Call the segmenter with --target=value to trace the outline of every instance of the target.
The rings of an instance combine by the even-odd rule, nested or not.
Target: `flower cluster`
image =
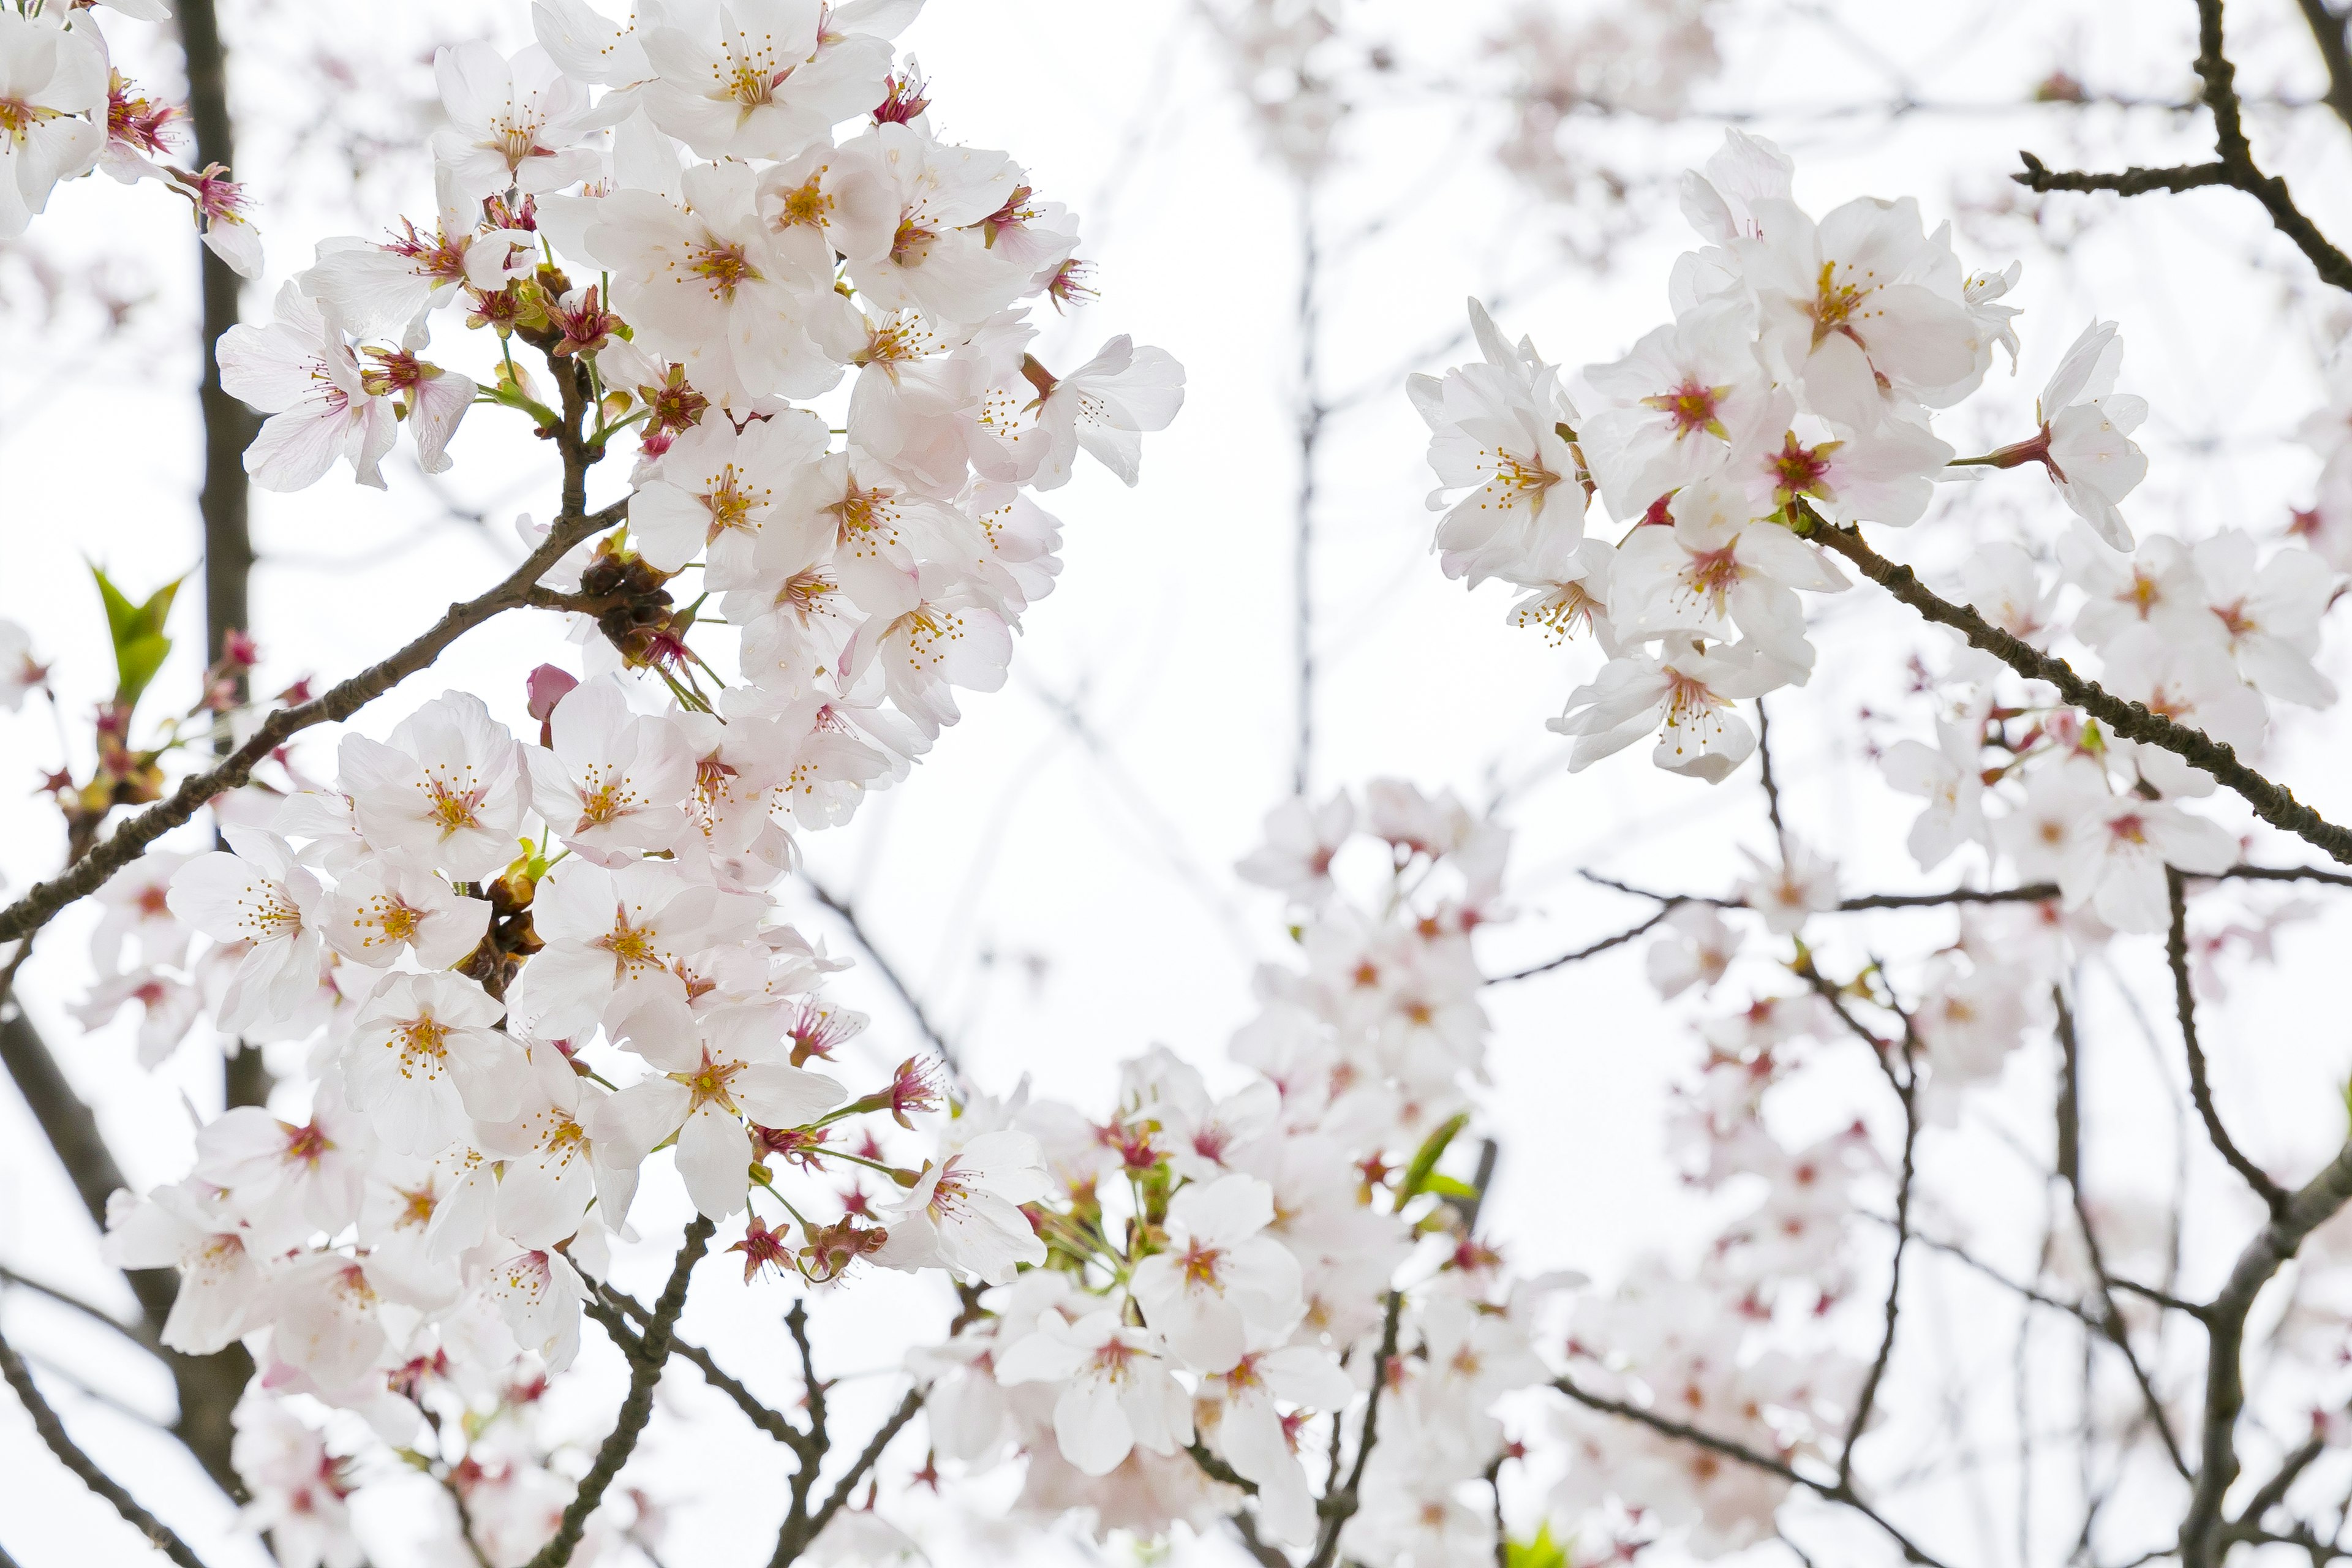
[[[624,529],[580,542],[544,576],[535,603],[570,613],[584,673],[542,666],[527,683],[536,737],[519,736],[470,692],[429,700],[382,739],[345,734],[331,779],[223,801],[223,851],[149,855],[106,889],[88,1022],[143,1003],[142,1058],[160,1061],[201,1018],[302,1073],[203,1126],[188,1178],[114,1205],[108,1247],[121,1266],[180,1270],[165,1344],[198,1355],[245,1341],[263,1370],[239,1416],[238,1460],[288,1562],[356,1560],[342,1499],[377,1470],[326,1451],[289,1395],[353,1412],[456,1498],[476,1552],[519,1563],[544,1542],[566,1498],[535,1415],[548,1379],[567,1367],[650,1157],[665,1150],[697,1212],[740,1226],[746,1269],[826,1283],[862,1265],[1003,1283],[1047,1256],[1022,1209],[1048,1181],[1035,1139],[1014,1130],[929,1146],[914,1120],[946,1104],[946,1074],[914,1058],[860,1093],[837,1054],[866,1022],[821,994],[840,962],[776,918],[772,888],[797,864],[796,835],[846,821],[867,791],[900,780],[959,713],[954,690],[1001,686],[1022,612],[1053,586],[1059,527],[1026,493],[1065,484],[1082,449],[1133,484],[1142,436],[1175,416],[1183,375],[1166,353],[1116,339],[1087,364],[1056,376],[1030,353],[1029,303],[1087,299],[1074,220],[1004,155],[942,141],[889,40],[913,6],[747,1],[620,28],[576,0],[537,6],[540,43],[510,58],[477,44],[441,52],[436,213],[383,239],[333,239],[278,294],[273,322],[233,329],[219,349],[225,386],[268,415],[246,464],[263,488],[300,489],[341,461],[373,486],[403,428],[429,472],[474,406],[515,411],[562,452],[573,485],[625,436],[635,448]],[[425,357],[456,315],[488,352],[474,375]],[[12,643],[9,707],[42,678]],[[0,18],[78,48],[88,28]],[[668,585],[699,573],[691,605]]]
[[[2330,704],[2336,690],[2311,663],[2335,578],[2321,558],[2292,545],[2263,556],[2250,534],[2228,529],[2192,547],[2161,537],[2138,549],[2117,508],[2147,467],[2129,434],[2147,416],[2144,400],[2114,391],[2123,347],[2112,323],[2095,323],[2067,350],[2041,395],[2033,434],[1983,456],[1961,458],[1934,433],[1934,418],[1977,390],[1998,350],[2019,348],[2005,296],[2018,270],[1964,274],[1943,229],[1927,233],[1915,203],[1857,198],[1817,221],[1790,200],[1790,163],[1769,143],[1734,131],[1705,171],[1685,177],[1684,209],[1706,243],[1675,265],[1675,321],[1647,333],[1624,358],[1570,376],[1472,310],[1486,360],[1412,384],[1433,437],[1440,560],[1450,576],[1502,579],[1522,591],[1512,617],[1563,639],[1588,627],[1607,659],[1549,727],[1572,739],[1572,771],[1655,733],[1657,766],[1719,783],[1751,755],[1757,738],[1738,704],[1808,679],[1817,657],[1801,595],[1842,592],[1850,583],[1818,541],[1825,530],[1918,522],[1941,484],[2024,466],[2042,468],[2076,520],[2052,563],[2012,542],[1976,543],[1963,571],[1964,597],[1995,626],[2040,648],[2066,634],[2096,653],[2106,689],[2249,752],[2263,742],[2271,701]],[[2121,931],[2156,930],[2165,920],[2164,868],[2218,873],[2236,858],[2231,836],[2176,805],[2213,786],[2173,752],[2105,732],[2037,681],[2007,688],[1991,656],[1967,649],[1954,657],[1936,743],[1906,739],[1885,754],[1888,782],[1929,802],[1911,845],[1927,868],[1971,841]],[[1585,533],[1594,501],[1627,529],[1615,544]],[[2069,618],[2058,615],[2063,588],[2079,590]]]
[[[1468,1228],[1476,1190],[1437,1168],[1464,1125],[1486,1030],[1469,935],[1496,916],[1507,836],[1453,801],[1382,780],[1363,794],[1279,807],[1243,874],[1291,900],[1300,963],[1261,972],[1262,1012],[1235,1036],[1232,1058],[1248,1073],[1223,1095],[1164,1047],[1126,1064],[1118,1107],[1104,1120],[1026,1094],[965,1106],[956,1126],[975,1131],[974,1147],[1024,1130],[1042,1145],[1054,1181],[1034,1209],[1045,1263],[982,1299],[986,1310],[945,1346],[917,1357],[934,1383],[928,1412],[937,1453],[981,1471],[1015,1452],[1028,1455],[1023,1505],[1050,1514],[1088,1510],[1098,1529],[1160,1532],[1179,1519],[1202,1527],[1244,1506],[1265,1541],[1310,1546],[1343,1478],[1321,1455],[1361,1442],[1356,1411],[1379,1382],[1379,1436],[1342,1547],[1349,1560],[1375,1564],[1437,1563],[1434,1542],[1471,1542],[1471,1562],[1494,1558],[1491,1516],[1465,1498],[1507,1448],[1495,1402],[1547,1375],[1529,1342],[1538,1292],[1508,1284],[1498,1256]]]

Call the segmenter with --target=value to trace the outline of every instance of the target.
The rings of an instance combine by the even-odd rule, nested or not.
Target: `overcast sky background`
[[[2230,194],[2035,206],[2005,181],[2020,146],[2095,168],[2202,155],[2203,120],[2149,108],[2016,107],[2057,68],[2105,94],[2186,101],[2194,14],[2186,3],[1810,6],[1726,0],[1717,13],[1726,65],[1685,121],[1580,123],[1575,149],[1638,178],[1605,269],[1563,257],[1560,216],[1495,164],[1511,65],[1482,49],[1511,8],[1364,1],[1349,10],[1402,63],[1343,130],[1341,162],[1315,198],[1327,245],[1323,389],[1353,400],[1330,426],[1318,473],[1316,792],[1391,774],[1497,808],[1515,831],[1514,923],[1480,938],[1488,970],[1512,969],[1633,923],[1647,908],[1579,881],[1584,868],[1671,889],[1722,890],[1770,840],[1751,769],[1717,790],[1654,772],[1642,747],[1571,778],[1543,723],[1598,659],[1504,626],[1505,590],[1465,594],[1429,556],[1422,426],[1401,394],[1403,371],[1442,366],[1473,292],[1564,364],[1612,357],[1664,316],[1665,266],[1686,241],[1666,176],[1707,154],[1732,117],[1798,154],[1798,198],[1817,213],[1855,194],[1916,195],[1932,223],[1955,215],[1965,265],[2024,260],[2024,363],[1950,438],[2013,439],[2055,359],[2095,314],[2124,323],[2126,386],[2151,398],[2151,480],[2129,510],[2143,531],[2278,530],[2315,468],[2285,438],[2318,394],[2315,363],[2344,321],[2249,202]],[[1018,1082],[1098,1108],[1123,1058],[1163,1042],[1215,1073],[1258,964],[1286,949],[1277,902],[1230,873],[1291,781],[1296,191],[1262,154],[1210,32],[1183,1],[936,0],[912,30],[943,134],[1013,153],[1041,194],[1078,209],[1104,299],[1046,331],[1040,357],[1065,369],[1116,331],[1166,347],[1188,367],[1188,404],[1129,492],[1096,467],[1045,501],[1066,526],[1061,584],[1031,612],[1006,689],[976,696],[912,780],[806,847],[818,881],[847,900],[989,1090]],[[111,682],[88,557],[138,594],[196,563],[194,238],[165,198],[93,178],[58,194],[35,241],[58,272],[145,294],[121,334],[100,339],[82,303],[43,323],[24,257],[0,258],[13,374],[0,379],[0,613],[28,626],[77,721]],[[1633,947],[1487,996],[1496,1026],[1485,1124],[1504,1146],[1492,1223],[1528,1268],[1578,1267],[1605,1280],[1642,1247],[1689,1247],[1704,1210],[1664,1166],[1662,1107],[1697,1057],[1685,1006],[1656,1004]],[[519,559],[512,517],[551,510],[552,462],[513,426],[476,410],[438,488],[407,471],[382,496],[331,478],[299,497],[255,497],[261,688],[355,670]],[[248,319],[324,234],[373,231],[427,206],[419,122],[398,110],[436,37],[527,41],[526,6],[230,4],[236,92],[271,263]],[[1794,832],[1842,858],[1850,889],[1928,886],[1900,847],[1911,807],[1874,781],[1863,748],[1926,731],[1924,714],[1867,725],[1930,637],[1858,593],[1826,611],[1816,680],[1775,700],[1774,732]],[[2310,1164],[2340,1137],[2346,1030],[2305,969],[2343,938],[2341,922],[2314,921],[2284,940],[2288,983],[2242,984],[2210,1016],[2223,1102],[2259,1158]],[[218,1093],[216,1062],[194,1045],[152,1077],[134,1067],[127,1026],[79,1039],[60,1009],[88,984],[86,908],[53,926],[20,989],[140,1183],[176,1178]],[[750,1561],[780,1465],[757,1439],[713,1446],[660,1429],[628,1475],[678,1505],[672,1563]],[[2092,1164],[2122,1192],[2169,1187],[2173,1112],[2115,982],[2092,977]],[[0,1263],[127,1303],[20,1104],[0,1097]],[[0,1542],[27,1568],[139,1559],[135,1537],[48,1464],[14,1405],[0,1409]],[[220,1568],[257,1560],[172,1444],[59,1387],[74,1429]],[[476,690],[520,729],[526,670],[571,655],[552,617],[499,619],[362,716],[373,735],[448,686]],[[1935,575],[1986,538],[2054,542],[2064,514],[2048,487],[2023,471],[1956,496],[1887,549]],[[58,754],[48,715],[30,707],[0,725],[0,868],[17,889],[54,869],[62,840],[50,807],[22,792]],[[19,1291],[5,1298],[11,1331],[137,1409],[162,1413],[170,1390],[142,1362]],[[944,1293],[892,1279],[823,1303],[835,1367],[882,1369],[900,1330],[945,1321]],[[2323,221],[2352,221],[2344,128],[2318,110],[2258,115],[2258,137]],[[2031,1176],[1985,1132],[1930,1142],[1955,1232],[2041,1203]],[[685,1325],[692,1338],[740,1344],[754,1383],[776,1387],[780,1286],[745,1294],[714,1268]],[[2291,5],[2248,0],[2236,43],[2247,91],[2310,99],[2320,79]],[[2322,723],[2269,759],[2322,812],[2352,809],[2337,727]],[[1793,1127],[1893,1114],[1859,1057],[1784,1109]],[[1980,1303],[1955,1277],[1929,1291],[1957,1385],[1999,1343],[1970,1335]],[[305,118],[333,99],[373,136],[412,144],[352,190],[335,139]],[[1974,1422],[1929,1377],[1905,1384],[1894,1414],[1928,1447]],[[851,973],[838,991],[872,1014],[876,1063],[914,1048],[914,1026],[872,974]],[[1981,1116],[2037,1139],[2047,1059],[2034,1046]],[[636,1211],[638,1273],[667,1256],[684,1199],[654,1180]],[[184,649],[156,685],[156,710],[190,690],[201,654],[202,595],[191,586],[173,625]],[[169,89],[177,65],[149,29],[107,17],[132,74]],[[2115,968],[2164,1017],[2158,943],[2119,942]],[[2195,1267],[2226,1258],[2244,1213],[2192,1215]],[[682,1419],[710,1411],[707,1390],[673,1377],[663,1407]],[[1923,953],[1949,934],[1940,914],[1894,929]],[[1923,1528],[1974,1530],[1963,1488]],[[610,1388],[583,1389],[577,1430],[596,1435]],[[319,39],[363,72],[342,84],[319,71]],[[845,948],[841,930],[803,899],[795,919]],[[332,732],[318,731],[297,754],[329,773]],[[1973,1559],[2009,1562],[2013,1531]]]

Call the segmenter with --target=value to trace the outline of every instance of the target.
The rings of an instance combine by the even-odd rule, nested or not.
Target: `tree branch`
[[[2158,746],[2175,753],[2239,794],[2264,822],[2305,839],[2339,862],[2352,864],[2352,831],[2326,821],[2286,790],[2240,762],[2233,749],[2197,730],[2154,713],[2139,703],[2123,700],[2077,673],[2065,661],[2041,651],[1987,622],[1973,607],[1955,605],[1928,590],[1911,569],[1885,560],[1864,541],[1858,530],[1815,522],[1807,535],[1850,560],[1867,576],[1928,621],[1959,631],[1970,644],[1990,652],[2021,675],[2053,685],[2067,702],[2091,714],[2124,738]]]
[[[2210,163],[2168,169],[2132,169],[2120,175],[2052,172],[2030,153],[2022,154],[2025,169],[2011,178],[2036,192],[2111,190],[2127,196],[2152,191],[2179,191],[2208,185],[2228,185],[2255,197],[2279,230],[2305,254],[2326,282],[2352,292],[2352,258],[2335,246],[2294,203],[2284,179],[2265,174],[2253,158],[2242,124],[2242,103],[2234,85],[2234,68],[2225,53],[2221,0],[2197,0],[2200,26],[2200,52],[2194,63],[2202,85],[2201,100],[2214,121],[2217,160]],[[2302,0],[2324,55],[2329,54],[2326,30],[2311,14],[2319,0]],[[2330,105],[2344,112],[2336,99],[2345,85],[2330,55]],[[2340,21],[2335,28],[2337,54],[2344,50]]]
[[[1593,1394],[1564,1376],[1554,1380],[1553,1386],[1574,1401],[1594,1410],[1613,1415],[1801,1487],[1824,1500],[1850,1508],[1877,1527],[1895,1542],[1907,1561],[1926,1568],[1945,1568],[1941,1562],[1926,1552],[1854,1492],[1850,1485],[1823,1482],[1805,1475],[1776,1457],[1762,1454],[1741,1444],[1663,1416],[1639,1405]]]
[[[308,702],[271,712],[248,739],[212,769],[184,778],[171,795],[130,818],[59,876],[37,885],[0,912],[0,942],[29,936],[68,903],[93,892],[163,834],[191,820],[212,798],[246,783],[256,766],[295,733],[318,724],[345,720],[410,675],[429,667],[446,647],[472,628],[525,602],[530,588],[572,546],[624,521],[625,500],[592,513],[569,513],[558,519],[546,541],[503,581],[471,600],[453,604],[432,627],[390,656]]]
[[[58,1288],[0,1265],[0,1283],[27,1290],[54,1301],[92,1321],[104,1325],[152,1354],[161,1354],[161,1347],[149,1328],[142,1323],[125,1323],[98,1306]]]
[[[76,1445],[51,1406],[41,1394],[24,1362],[4,1339],[0,1337],[0,1373],[18,1397],[49,1451],[90,1490],[110,1503],[120,1516],[181,1568],[206,1568],[202,1560],[168,1527],[143,1508]]]
[[[814,1515],[802,1517],[796,1500],[794,1510],[787,1516],[768,1568],[787,1568],[817,1538],[845,1505],[855,1489],[875,1466],[891,1440],[912,1419],[924,1402],[925,1391],[919,1387],[909,1390],[840,1479]]]
[[[2283,1210],[2289,1197],[2285,1190],[2239,1149],[2221,1121],[2211,1097],[2205,1058],[2197,1033],[2193,988],[2188,962],[2184,878],[2177,868],[2166,867],[2170,917],[2166,950],[2174,984],[2176,1010],[2186,1053],[2192,1101],[2216,1151],[2263,1200],[2274,1217]]]
[[[2243,1249],[2225,1286],[2207,1310],[2210,1334],[2200,1468],[2179,1540],[2184,1568],[2217,1568],[2228,1544],[2221,1507],[2241,1466],[2235,1445],[2236,1423],[2245,1400],[2242,1359],[2246,1319],[2261,1289],[2312,1232],[2352,1200],[2352,1142],[2348,1142],[2328,1165],[2289,1197],[2284,1206]]]
[[[669,1353],[696,1366],[709,1385],[728,1396],[754,1426],[776,1440],[797,1449],[805,1438],[785,1415],[762,1402],[742,1383],[724,1371],[709,1351],[673,1337]],[[630,1296],[601,1281],[585,1307],[627,1355],[642,1343],[640,1336],[627,1326],[631,1321],[650,1328],[654,1314]]]
[[[2326,69],[2329,86],[2324,100],[2347,126],[2352,126],[2352,45],[2347,45],[2347,16],[2333,12],[2325,0],[2297,0]]]
[[[701,1258],[715,1230],[714,1221],[698,1215],[687,1227],[665,1289],[656,1301],[652,1317],[633,1354],[623,1345],[631,1365],[629,1387],[612,1432],[606,1436],[571,1502],[563,1509],[554,1535],[529,1562],[525,1568],[563,1568],[576,1550],[587,1521],[635,1447],[651,1415],[654,1392],[673,1344],[672,1331],[684,1308],[693,1266]]]
[[[2191,1475],[2160,1397],[2129,1340],[2127,1328],[2113,1299],[2114,1285],[2088,1210],[2081,1173],[2079,1101],[2080,1068],[2079,1045],[2074,1016],[2063,993],[2053,988],[2057,1037],[2061,1046],[2062,1089],[2060,1100],[2060,1168],[2098,1289],[2103,1331],[2125,1358],[2174,1468],[2186,1479]]]
[[[1381,1337],[1373,1365],[1366,1408],[1352,1464],[1345,1484],[1321,1500],[1318,1508],[1323,1518],[1322,1532],[1306,1568],[1330,1568],[1336,1560],[1341,1530],[1360,1506],[1360,1488],[1370,1456],[1377,1441],[1379,1409],[1386,1384],[1389,1365],[1396,1352],[1403,1293],[1392,1289],[1388,1295]]]
[[[1510,973],[1486,977],[1485,984],[1496,984],[1522,980],[1591,958],[1636,940],[1665,921],[1675,907],[1686,900],[1675,897],[1664,900],[1656,913],[1629,929],[1550,960]]]

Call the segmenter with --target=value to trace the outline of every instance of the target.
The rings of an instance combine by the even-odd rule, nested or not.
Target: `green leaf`
[[[1431,1184],[1435,1166],[1452,1141],[1468,1122],[1467,1111],[1458,1113],[1433,1131],[1416,1152],[1403,1173],[1398,1191],[1397,1200],[1399,1204],[1425,1191],[1434,1190]]]
[[[1423,1179],[1419,1190],[1445,1198],[1467,1201],[1476,1199],[1479,1194],[1477,1189],[1466,1183],[1441,1173],[1432,1173]]]
[[[172,640],[164,635],[164,626],[185,574],[159,588],[142,604],[134,605],[95,563],[90,568],[101,595],[118,668],[117,702],[127,710],[134,706],[170,653]]]
[[[1525,1542],[1512,1540],[1506,1542],[1505,1563],[1507,1568],[1570,1568],[1570,1559],[1565,1545],[1553,1540],[1547,1521],[1531,1540]]]
[[[173,645],[170,639],[158,635],[148,634],[137,637],[116,649],[119,677],[118,701],[126,708],[133,707],[168,656]]]

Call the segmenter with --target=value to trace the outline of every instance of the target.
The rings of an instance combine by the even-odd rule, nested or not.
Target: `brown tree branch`
[[[841,921],[854,942],[897,996],[935,1053],[950,1071],[961,1076],[961,1068],[955,1051],[896,966],[882,952],[866,931],[853,905],[831,892],[810,875],[802,877],[816,900]]]
[[[760,1400],[742,1382],[725,1372],[708,1351],[672,1336],[670,1354],[695,1365],[709,1386],[727,1395],[756,1427],[778,1441],[797,1449],[805,1437],[786,1416]],[[629,1295],[600,1282],[586,1305],[587,1311],[612,1335],[626,1355],[642,1344],[641,1334],[628,1327],[631,1321],[649,1328],[655,1314]]]
[[[75,1443],[34,1382],[28,1368],[5,1339],[0,1337],[0,1373],[18,1397],[48,1450],[91,1491],[110,1504],[120,1516],[181,1568],[206,1568],[205,1563],[176,1533],[143,1508]]]
[[[561,1516],[555,1533],[528,1563],[527,1568],[563,1568],[578,1546],[587,1521],[635,1447],[650,1417],[655,1389],[672,1348],[673,1330],[685,1306],[692,1268],[703,1255],[715,1230],[714,1221],[698,1215],[687,1227],[665,1289],[655,1302],[651,1320],[633,1352],[623,1346],[631,1367],[629,1385],[615,1423]]]
[[[2012,179],[2036,192],[2108,190],[2128,196],[2153,191],[2179,191],[2208,185],[2228,185],[2255,197],[2282,233],[2304,253],[2326,282],[2352,292],[2352,258],[2333,244],[2295,204],[2284,179],[2264,173],[2254,159],[2242,124],[2242,101],[2234,86],[2234,68],[2225,51],[2221,0],[2197,0],[2200,26],[2200,52],[2194,63],[2202,85],[2201,98],[2214,122],[2217,160],[2210,163],[2168,169],[2131,169],[2119,175],[2052,172],[2030,153],[2022,154],[2025,168]],[[2343,85],[2330,58],[2331,107]],[[2324,27],[2313,18],[2314,30],[2325,55],[2328,49]],[[2335,30],[2338,52],[2344,47],[2340,22]],[[2303,0],[2307,19],[2317,0]]]
[[[447,647],[471,629],[525,601],[532,585],[572,547],[625,520],[625,500],[592,513],[567,513],[556,521],[548,539],[504,580],[473,599],[453,604],[433,626],[393,654],[308,702],[272,711],[247,740],[214,768],[184,778],[171,795],[130,818],[59,876],[35,886],[0,912],[0,942],[29,936],[68,903],[93,892],[163,834],[189,821],[215,796],[245,784],[257,764],[295,733],[316,725],[347,719],[407,677],[428,668]]]
[[[882,1424],[813,1515],[789,1514],[770,1560],[770,1568],[785,1568],[816,1540],[847,1501],[855,1489],[877,1463],[883,1451],[922,1406],[926,1393],[920,1387],[910,1389],[892,1414]]]
[[[2233,749],[2196,730],[2118,698],[2079,674],[2063,660],[2041,651],[1989,622],[1971,606],[1957,605],[1928,590],[1910,568],[1890,562],[1868,546],[1858,530],[1811,521],[1806,535],[1853,562],[1869,578],[1928,621],[1959,631],[1971,645],[1990,652],[2020,674],[2053,685],[2067,702],[2094,716],[2120,736],[2168,750],[2239,794],[2264,822],[2305,839],[2339,862],[2352,864],[2352,831],[2329,822],[2283,788],[2239,761]]]
[[[1486,984],[1503,984],[1525,979],[1593,957],[1635,940],[1661,924],[1684,900],[1667,899],[1654,914],[1629,929],[1555,958],[1514,972],[1486,977]]]
[[[2289,1196],[2286,1205],[2242,1250],[2224,1287],[2207,1309],[2210,1340],[2200,1467],[2179,1543],[2185,1568],[2218,1568],[2230,1542],[2222,1510],[2226,1496],[2240,1469],[2235,1427],[2246,1399],[2242,1362],[2246,1319],[2264,1285],[2297,1250],[2305,1238],[2352,1200],[2352,1142],[2348,1142],[2325,1169]]]
[[[2188,961],[2184,878],[2177,868],[2165,868],[2170,914],[2166,950],[2173,980],[2177,1015],[2185,1047],[2192,1101],[2215,1150],[2263,1200],[2273,1216],[2282,1212],[2289,1197],[2285,1190],[2240,1150],[2221,1121],[2211,1097],[2206,1059],[2198,1037],[2193,987]]]

